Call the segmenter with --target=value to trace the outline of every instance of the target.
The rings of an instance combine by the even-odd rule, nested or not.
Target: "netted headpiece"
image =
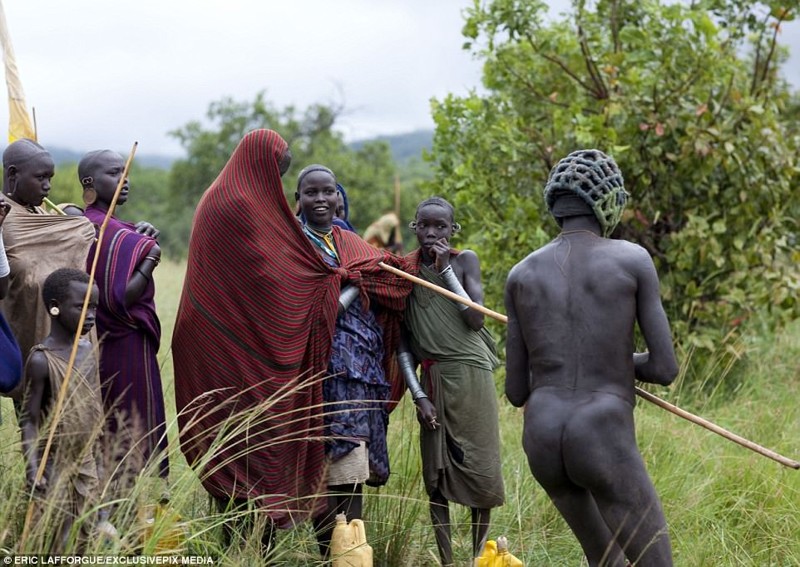
[[[625,206],[628,194],[624,188],[623,178],[619,168],[613,159],[599,150],[590,149],[573,152],[558,162],[551,172],[544,190],[544,198],[549,211],[553,214],[554,204],[560,195],[577,195],[583,200],[595,215],[599,222],[604,236],[608,236],[618,224]]]

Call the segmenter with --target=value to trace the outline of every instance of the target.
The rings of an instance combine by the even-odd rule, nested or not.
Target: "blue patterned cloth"
[[[344,219],[336,218],[333,219],[333,224],[351,232],[357,232],[349,221],[349,200],[345,188],[341,184],[337,183],[337,191],[342,196],[344,207]]]
[[[20,383],[22,374],[22,358],[19,346],[11,330],[1,312],[0,315],[0,393],[9,393]]]
[[[382,330],[372,310],[364,308],[361,299],[357,298],[337,320],[332,343],[332,351],[328,375],[323,384],[323,397],[327,407],[324,417],[328,439],[325,451],[333,461],[340,459],[353,450],[360,441],[366,441],[368,449],[370,476],[367,484],[377,486],[385,484],[389,475],[389,461],[386,437],[389,419],[387,405],[390,395],[390,386],[387,382],[382,364],[384,351]],[[322,255],[326,262],[333,266],[337,264],[330,256]]]

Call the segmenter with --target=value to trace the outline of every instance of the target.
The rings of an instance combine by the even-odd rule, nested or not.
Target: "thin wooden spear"
[[[707,420],[682,409],[636,386],[635,393],[644,399],[672,413],[757,453],[795,470],[800,469],[800,462],[790,459],[727,430]],[[505,324],[509,321],[507,316],[489,309],[433,283],[407,273],[384,263],[380,261],[379,266],[383,269],[434,291],[448,298],[465,305]]]
[[[81,335],[79,331],[84,324],[94,282],[99,255],[105,232],[115,209],[119,195],[127,177],[139,142],[134,142],[133,146],[126,162],[119,182],[116,188],[107,212],[99,229],[95,245],[95,253],[89,275],[89,281],[75,335],[64,378],[58,393],[54,410],[51,414],[53,417],[48,436],[31,489],[31,498],[20,539],[18,550],[23,550],[28,534],[33,515],[35,503],[32,497],[36,486],[43,476],[47,461],[66,395],[74,364]]]
[[[395,173],[394,182],[394,211],[397,218],[397,224],[394,229],[395,237],[395,244],[400,243],[402,239],[401,232],[401,187],[399,175]]]

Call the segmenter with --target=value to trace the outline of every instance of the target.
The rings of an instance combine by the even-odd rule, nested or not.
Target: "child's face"
[[[87,284],[82,282],[72,281],[69,286],[68,291],[62,303],[58,305],[60,312],[56,319],[64,328],[73,333],[77,330],[80,317],[87,288]],[[89,301],[83,326],[80,331],[80,335],[84,335],[92,329],[95,323],[97,306],[99,299],[99,290],[97,286],[93,285],[92,293]]]
[[[436,204],[431,203],[423,207],[417,212],[415,233],[419,244],[426,252],[438,241],[443,238],[449,241],[453,233],[453,219],[448,209]]]

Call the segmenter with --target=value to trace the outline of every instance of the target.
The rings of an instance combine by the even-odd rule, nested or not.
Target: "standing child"
[[[544,191],[546,204],[562,230],[554,240],[528,256],[511,270],[506,285],[506,305],[508,316],[506,396],[514,406],[525,407],[523,444],[533,476],[543,487],[580,542],[590,566],[623,566],[626,556],[631,563],[651,567],[672,566],[670,541],[661,505],[636,444],[633,411],[635,403],[634,379],[667,386],[678,372],[669,325],[661,303],[657,273],[648,252],[634,243],[606,238],[619,222],[627,197],[620,171],[613,159],[594,149],[571,153],[554,167]],[[634,353],[634,326],[637,322],[650,352]]]
[[[471,507],[473,558],[479,556],[487,537],[491,508],[503,505],[504,489],[500,468],[498,412],[493,371],[498,364],[494,341],[483,325],[483,314],[420,286],[415,286],[409,300],[405,319],[411,352],[400,353],[399,362],[420,415],[421,428],[420,437],[424,482],[430,498],[430,511],[442,565],[453,565],[450,531],[449,501]],[[468,250],[458,252],[450,247],[449,240],[460,227],[454,220],[454,210],[451,204],[439,197],[433,197],[418,204],[415,221],[409,226],[415,231],[420,247],[406,257],[415,265],[420,277],[478,303],[483,301],[479,261],[475,252]],[[423,369],[422,387],[416,381],[414,359],[421,364]]]
[[[103,411],[100,393],[96,353],[89,339],[80,338],[65,397],[62,411],[57,417],[52,414],[64,380],[76,332],[85,336],[94,325],[99,291],[94,285],[83,325],[78,327],[84,300],[89,282],[89,275],[80,270],[61,268],[49,275],[43,284],[42,297],[51,319],[50,334],[31,350],[26,365],[25,395],[21,422],[23,450],[26,458],[26,475],[28,483],[40,497],[39,516],[42,521],[50,520],[50,552],[64,552],[73,524],[79,517],[96,504],[104,474],[99,441],[103,428]],[[58,420],[54,441],[50,449],[43,476],[36,481],[45,442],[53,419]],[[107,513],[101,510],[99,520],[106,521]],[[85,523],[81,528],[84,536],[90,532]]]
[[[153,273],[160,262],[161,251],[156,240],[159,233],[149,222],[128,223],[111,216],[100,249],[93,245],[88,258],[89,270],[95,254],[99,254],[96,277],[100,292],[97,314],[97,333],[100,340],[100,372],[104,403],[109,416],[109,433],[122,466],[118,469],[122,482],[130,483],[149,461],[158,459],[158,472],[165,482],[168,476],[167,444],[164,401],[157,353],[160,345],[161,328],[155,307]],[[124,159],[111,150],[100,150],[87,153],[79,163],[78,172],[86,204],[85,216],[98,228],[102,224],[124,171]],[[118,207],[127,202],[129,187],[125,178],[117,203]]]

